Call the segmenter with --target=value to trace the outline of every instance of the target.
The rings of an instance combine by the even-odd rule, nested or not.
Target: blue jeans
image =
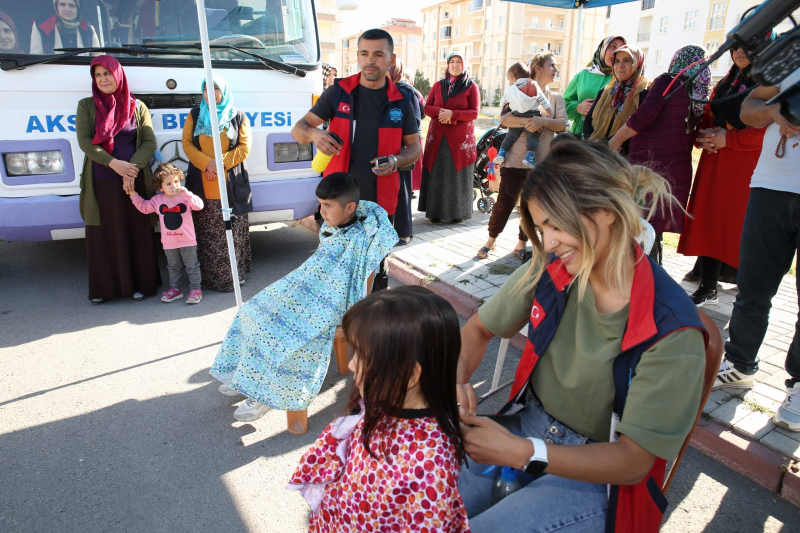
[[[740,264],[737,278],[739,290],[731,317],[729,329],[730,337],[725,346],[727,359],[740,372],[751,375],[757,373],[759,360],[757,354],[767,331],[771,301],[777,292],[783,277],[789,270],[800,244],[800,195],[792,193],[760,188],[752,188],[750,194],[740,245]],[[785,367],[791,378],[787,382],[787,386],[800,381],[800,350],[798,330],[800,323],[796,323],[794,337],[787,354]]]
[[[554,531],[576,533],[604,532],[608,500],[607,485],[584,483],[546,474],[537,478],[518,472],[518,479],[524,487],[490,507],[492,487],[500,469],[496,469],[493,477],[486,477],[481,474],[488,467],[469,460],[468,465],[461,468],[459,488],[469,519],[470,528],[473,533],[502,531],[506,533],[541,533]],[[518,436],[540,438],[549,444],[568,445],[581,445],[591,441],[553,418],[545,412],[538,400],[533,398],[523,410],[513,417],[501,417],[496,420]]]

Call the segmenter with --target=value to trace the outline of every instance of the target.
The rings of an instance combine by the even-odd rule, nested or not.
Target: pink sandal
[[[186,300],[186,304],[197,304],[201,301],[202,297],[202,291],[199,289],[195,289],[190,291],[189,295]]]
[[[175,288],[171,288],[167,291],[162,293],[161,301],[165,303],[170,303],[178,299],[183,297],[181,289]]]

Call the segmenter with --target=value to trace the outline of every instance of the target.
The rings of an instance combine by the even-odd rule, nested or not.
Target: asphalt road
[[[284,412],[272,411],[254,424],[237,423],[231,415],[240,399],[221,396],[207,370],[235,313],[233,294],[206,292],[201,305],[163,304],[156,297],[140,302],[120,298],[95,307],[87,301],[86,264],[83,240],[40,243],[0,243],[0,502],[0,532],[100,532],[120,530],[142,532],[216,531],[305,532],[308,509],[300,495],[284,489],[298,459],[327,423],[343,411],[352,382],[350,376],[340,376],[332,363],[321,394],[310,406],[308,435],[296,436],[286,433]],[[670,495],[672,504],[663,530],[668,532],[799,531],[800,511],[728,469],[691,450],[682,465]],[[276,224],[252,228],[254,269],[242,291],[245,300],[301,263],[316,247],[317,237],[302,228]],[[474,378],[479,392],[487,390],[495,358],[488,356]],[[510,379],[520,353],[512,348],[506,362],[504,379]],[[493,412],[504,400],[500,392],[482,405],[482,412]],[[498,343],[494,340],[487,353],[496,354]],[[162,257],[162,277],[166,278],[166,267]]]

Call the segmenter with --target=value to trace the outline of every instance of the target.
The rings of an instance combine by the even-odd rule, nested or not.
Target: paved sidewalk
[[[705,414],[693,439],[693,445],[772,490],[779,491],[786,481],[795,492],[790,499],[800,506],[800,477],[794,472],[800,460],[800,432],[792,432],[776,426],[771,419],[785,396],[784,380],[788,377],[783,368],[786,352],[792,340],[798,309],[794,276],[786,276],[773,302],[768,333],[759,354],[762,362],[752,391],[718,390],[713,392],[704,409]],[[475,307],[492,296],[521,263],[512,253],[516,240],[519,215],[513,214],[488,259],[480,260],[474,255],[488,237],[487,227],[489,216],[474,210],[472,219],[462,224],[430,224],[421,213],[414,213],[415,236],[410,245],[393,248],[390,275],[399,278],[398,271],[404,269],[418,272],[424,284],[439,281],[457,290],[456,299],[462,302],[472,299]],[[722,283],[719,293],[719,304],[705,306],[703,310],[719,325],[724,341],[728,338],[728,324],[737,292],[736,285]],[[674,249],[665,247],[664,268],[691,294],[699,284],[681,280],[692,267],[696,258],[679,255]]]

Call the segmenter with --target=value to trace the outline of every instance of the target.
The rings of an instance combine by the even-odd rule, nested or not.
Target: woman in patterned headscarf
[[[190,162],[186,180],[186,188],[204,200],[204,210],[192,212],[198,245],[198,256],[203,274],[203,288],[218,291],[234,291],[233,278],[228,254],[226,231],[222,215],[222,206],[218,180],[205,79],[201,85],[203,100],[201,105],[192,109],[184,125],[182,139],[183,148]],[[246,162],[251,146],[248,122],[243,112],[234,107],[232,93],[224,78],[214,74],[214,90],[219,128],[229,207],[237,217],[231,217],[233,238],[240,284],[244,283],[246,272],[251,271],[251,252],[248,213],[253,210],[252,197]]]
[[[566,105],[566,110],[569,118],[572,122],[571,132],[579,136],[583,135],[584,118],[591,108],[592,104],[597,93],[608,84],[612,77],[612,71],[613,53],[627,42],[624,37],[617,35],[607,37],[598,46],[590,63],[572,79],[563,95]]]
[[[447,70],[443,79],[436,82],[431,89],[423,112],[431,119],[424,151],[422,178],[418,207],[432,223],[451,221],[455,224],[471,218],[473,197],[472,181],[475,161],[477,156],[473,122],[478,116],[480,105],[479,89],[467,73],[463,56],[459,53],[451,53],[447,62]]]
[[[685,228],[678,246],[678,253],[699,257],[701,285],[691,297],[698,307],[718,301],[716,287],[723,263],[738,269],[740,251],[739,247],[750,190],[750,179],[760,156],[765,128],[756,129],[745,125],[740,118],[740,111],[748,89],[757,83],[750,77],[751,63],[743,49],[732,49],[731,54],[733,64],[726,75],[715,88],[702,120],[696,145],[704,150],[699,161],[687,210],[690,216],[684,222]],[[734,96],[731,100],[720,101],[729,96]]]
[[[55,14],[38,24],[34,22],[32,29],[30,54],[53,54],[55,49],[66,48],[100,47],[99,41],[93,26],[89,25],[82,15],[81,0],[53,0],[53,6]]]
[[[645,99],[609,142],[611,148],[619,152],[629,139],[628,158],[631,163],[648,166],[659,173],[670,183],[673,194],[683,208],[687,205],[692,180],[692,162],[691,155],[696,131],[704,112],[704,105],[691,101],[684,87],[667,101],[666,96],[681,84],[692,78],[688,91],[694,99],[705,100],[708,95],[711,74],[704,62],[707,58],[705,49],[696,45],[689,45],[681,48],[674,54],[667,72],[657,77],[653,82]],[[678,209],[673,209],[671,213],[660,213],[649,220],[656,232],[656,241],[650,256],[661,263],[663,231],[682,233],[685,215]]]
[[[327,63],[322,63],[323,85],[323,90],[325,90],[328,86],[332,85],[335,78],[338,74],[337,69],[331,65]]]
[[[649,83],[643,72],[644,58],[644,53],[637,48],[626,45],[616,50],[613,55],[613,79],[597,95],[593,105],[585,119],[583,132],[586,139],[597,140],[608,139],[614,135],[637,109],[646,96]]]

